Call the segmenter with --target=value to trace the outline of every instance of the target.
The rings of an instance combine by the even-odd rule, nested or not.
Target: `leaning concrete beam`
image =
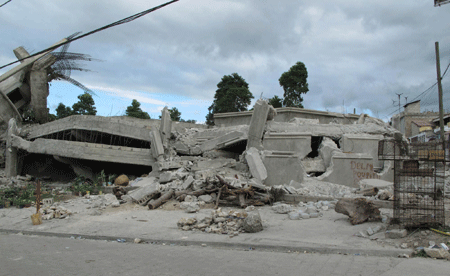
[[[245,140],[246,138],[244,133],[239,131],[233,131],[231,132],[226,134],[204,142],[200,145],[201,152],[204,152],[209,151],[215,149],[220,149],[241,141]]]
[[[4,81],[5,80],[16,73],[27,68],[27,67],[32,65],[35,61],[41,58],[47,54],[53,51],[54,50],[50,50],[41,54],[25,60],[19,65],[6,72],[6,73],[0,76],[0,82]],[[55,46],[60,45],[66,42],[68,40],[65,38],[53,45],[51,46]]]
[[[144,149],[119,146],[114,146],[81,142],[67,141],[48,139],[39,138],[29,144],[27,151],[31,153],[36,153],[52,155],[89,160],[140,165],[153,166],[155,162],[154,158],[151,157],[150,149]],[[19,147],[19,142],[14,145]]]
[[[158,159],[164,155],[164,149],[160,134],[157,130],[154,130],[150,132],[151,149],[152,155],[155,159]]]
[[[6,177],[13,177],[18,175],[18,158],[17,149],[13,144],[13,136],[18,134],[18,128],[17,130],[16,120],[12,118],[12,119],[9,120],[6,140],[6,144],[5,165],[5,173]]]
[[[47,99],[49,92],[49,87],[48,83],[47,76],[48,75],[46,70],[32,70],[30,74],[31,99],[31,104],[30,104],[34,111],[36,118],[37,122],[43,123],[47,122],[48,118]]]
[[[249,166],[250,172],[254,178],[259,179],[262,183],[267,177],[267,171],[265,166],[257,149],[255,148],[251,148],[246,152],[245,156],[247,163]]]
[[[31,55],[21,46],[17,48],[13,50],[13,51],[15,55],[19,60],[27,57]],[[21,63],[25,62],[25,60],[22,60]]]
[[[262,149],[262,144],[261,144],[263,133],[267,119],[269,111],[269,106],[266,100],[259,99],[254,106],[254,111],[251,119],[249,128],[248,133],[248,139],[247,148],[255,147],[258,149]]]
[[[170,111],[169,113],[168,108],[166,105],[162,111],[161,120],[160,131],[163,144],[163,145],[167,147],[168,145],[168,141],[170,138],[172,127],[172,121],[170,115]]]

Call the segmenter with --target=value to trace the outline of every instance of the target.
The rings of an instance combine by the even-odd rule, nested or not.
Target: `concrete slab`
[[[233,131],[228,133],[206,141],[200,144],[200,153],[213,150],[216,149],[220,149],[231,145],[238,142],[243,141],[247,139],[245,134],[243,132],[237,131]]]
[[[381,177],[378,173],[374,172],[373,162],[373,158],[367,154],[345,153],[337,153],[332,156],[332,165],[328,168],[327,172],[316,178],[319,180],[347,186],[355,188],[359,188],[359,181],[362,179],[380,179]]]
[[[262,149],[262,138],[269,111],[269,106],[266,100],[259,99],[255,104],[253,113],[250,122],[248,133],[248,137],[247,148],[254,147],[258,149]]]
[[[151,155],[150,149],[134,148],[119,146],[111,146],[107,145],[82,142],[47,139],[40,138],[29,143],[28,152],[33,153],[37,153],[67,157],[99,161],[120,163],[153,166],[155,163],[155,159]]]
[[[348,153],[364,153],[369,155],[373,157],[373,162],[374,168],[383,168],[383,161],[378,161],[378,142],[384,139],[383,135],[354,134],[344,134],[340,141],[341,151]]]
[[[249,167],[250,172],[254,178],[255,178],[264,183],[268,176],[268,173],[259,153],[259,151],[255,148],[251,148],[245,152],[245,158]]]
[[[372,188],[377,187],[375,188],[382,189],[388,188],[391,187],[392,189],[393,185],[393,182],[386,181],[379,179],[363,179],[361,180],[360,181],[360,185],[361,189]]]
[[[296,155],[290,155],[272,154],[272,152],[264,152],[263,157],[263,163],[267,171],[268,176],[264,183],[264,184],[269,186],[280,185],[287,185],[293,180],[300,183],[303,181],[304,175],[304,170],[301,163],[301,159]]]
[[[306,157],[311,151],[311,133],[298,133],[294,132],[286,133],[282,133],[268,132],[264,135],[263,144],[265,150],[274,151],[291,151],[296,153],[301,158]]]

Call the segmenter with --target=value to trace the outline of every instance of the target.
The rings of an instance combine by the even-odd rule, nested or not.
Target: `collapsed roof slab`
[[[23,139],[17,136],[13,136],[12,142],[12,146],[18,148],[25,150],[30,153],[35,153],[89,160],[118,163],[152,166],[155,164],[156,160],[152,157],[150,149],[134,148],[127,147],[88,143],[84,142],[69,141],[39,138],[31,142]]]
[[[103,133],[141,140],[150,141],[150,130],[159,130],[160,120],[147,120],[141,119],[131,120],[119,117],[107,117],[83,115],[75,115],[44,124],[32,126],[29,130],[28,139],[34,139],[46,136],[67,130],[77,129],[102,132]]]
[[[298,125],[294,123],[286,123],[270,121],[267,122],[266,131],[275,132],[296,132],[311,133],[312,136],[341,137],[345,134],[362,134],[383,135],[391,137],[398,131],[393,128],[387,125],[382,125],[373,123],[357,124],[350,125],[332,124],[306,124]]]

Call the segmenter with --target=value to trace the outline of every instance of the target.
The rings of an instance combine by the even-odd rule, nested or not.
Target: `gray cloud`
[[[75,42],[70,47],[70,51],[88,54],[103,61],[85,63],[92,73],[73,73],[73,77],[87,85],[153,93],[165,93],[212,101],[216,86],[223,75],[237,72],[250,84],[250,88],[257,99],[263,91],[263,97],[282,96],[283,92],[277,81],[280,75],[298,61],[304,62],[308,70],[310,91],[304,96],[304,106],[308,108],[341,112],[345,103],[348,112],[365,110],[383,118],[395,110],[391,99],[397,100],[395,93],[403,93],[411,99],[434,83],[436,78],[434,51],[434,41],[440,41],[443,71],[450,60],[450,5],[434,8],[432,1],[393,1],[360,2],[339,0],[330,2],[255,0],[242,1],[220,0],[212,1],[183,0],[130,23],[110,29]],[[3,38],[0,42],[0,62],[4,64],[15,59],[11,50],[22,45],[31,51],[38,51],[77,31],[86,32],[162,3],[158,1],[131,0],[127,1],[110,0],[86,1],[29,0],[12,2],[0,9],[0,22]]]

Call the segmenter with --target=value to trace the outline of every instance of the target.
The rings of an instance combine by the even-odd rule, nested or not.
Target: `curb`
[[[330,247],[320,246],[315,247],[311,246],[294,246],[272,245],[262,244],[258,245],[247,243],[230,243],[224,242],[171,240],[140,238],[142,243],[147,243],[163,245],[192,246],[205,246],[227,249],[250,251],[266,251],[291,253],[295,252],[327,254],[337,254],[361,256],[392,257],[402,257],[405,255],[411,256],[414,250],[400,249],[383,250],[375,249],[366,249]],[[32,235],[50,237],[54,237],[67,238],[76,237],[80,239],[116,241],[119,239],[128,243],[134,243],[134,238],[124,237],[89,235],[66,233],[38,232],[39,231],[18,230],[0,229],[0,233],[9,234],[15,234]]]

